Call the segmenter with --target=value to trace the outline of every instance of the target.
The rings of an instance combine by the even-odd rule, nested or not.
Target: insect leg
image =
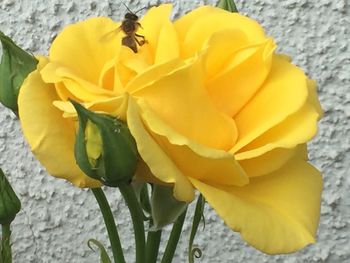
[[[144,36],[142,35],[136,34],[135,32],[135,39],[137,43],[141,46],[145,44],[146,43],[148,43]],[[138,40],[137,37],[141,38],[141,40]]]

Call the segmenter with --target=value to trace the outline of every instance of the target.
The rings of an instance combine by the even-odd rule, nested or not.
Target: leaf
[[[230,12],[237,13],[238,13],[238,11],[234,1],[232,0],[220,0],[217,5],[217,7],[221,8]]]
[[[21,86],[23,82],[27,75],[35,69],[38,62],[35,57],[28,53],[23,50],[14,43],[10,38],[0,31],[0,39],[2,46],[2,54],[0,66],[0,102],[5,106],[11,109],[17,115],[18,108],[17,103],[17,99],[19,92]]]
[[[21,208],[21,203],[19,199],[13,189],[10,183],[7,179],[0,167],[0,224],[3,225],[10,224],[14,219]]]
[[[131,182],[131,184],[135,192],[137,198],[141,206],[143,211],[148,214],[148,215],[144,215],[145,219],[145,221],[149,220],[149,216],[151,213],[151,207],[149,195],[148,184],[143,182],[137,181],[136,180]]]
[[[152,231],[156,231],[161,229],[165,226],[169,224],[174,223],[177,219],[185,210],[188,204],[185,202],[179,201],[173,197],[173,187],[166,186],[160,185],[154,185],[151,200],[151,208],[153,223],[153,225],[150,230]]]
[[[93,245],[97,246],[100,251],[100,263],[112,263],[111,260],[108,255],[106,250],[102,244],[98,241],[94,239],[89,239],[87,243],[88,247],[93,251],[95,251],[91,245],[93,244]]]

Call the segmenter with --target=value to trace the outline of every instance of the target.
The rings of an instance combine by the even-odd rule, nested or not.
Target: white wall
[[[321,101],[325,112],[325,118],[321,121],[319,134],[310,146],[311,162],[324,172],[324,187],[321,219],[317,243],[295,254],[269,257],[249,247],[241,241],[239,235],[230,231],[210,208],[206,213],[207,225],[205,232],[199,232],[196,242],[204,252],[201,262],[348,262],[350,255],[350,168],[350,40],[350,5],[348,0],[301,0],[271,1],[253,0],[248,1],[236,0],[239,10],[262,23],[268,33],[276,39],[280,51],[291,55],[295,63],[303,68],[310,76],[318,81]],[[103,224],[93,196],[88,191],[75,188],[64,181],[51,178],[38,163],[28,149],[13,115],[0,105],[0,165],[10,178],[22,201],[23,208],[13,224],[13,244],[15,263],[30,262],[80,262],[93,263],[98,262],[97,256],[87,248],[86,241],[91,237],[96,238],[108,244]],[[25,49],[37,54],[47,54],[48,47],[55,34],[68,24],[92,16],[104,15],[119,20],[126,9],[116,0],[49,0],[45,1],[31,0],[0,0],[0,29],[10,36]],[[115,213],[129,262],[133,262],[133,239],[131,235],[129,217],[117,191],[109,191],[109,197]],[[175,15],[180,15],[204,1],[175,1]],[[180,245],[174,262],[186,262],[186,251],[189,225],[185,225],[186,231]],[[155,1],[124,1],[133,10]],[[205,1],[210,5],[215,1]]]

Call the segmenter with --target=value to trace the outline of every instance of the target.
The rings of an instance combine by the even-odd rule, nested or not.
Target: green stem
[[[175,251],[181,234],[184,221],[186,216],[187,208],[186,209],[179,217],[174,224],[168,241],[163,257],[161,263],[171,263],[174,256]]]
[[[149,231],[147,237],[146,256],[146,263],[156,263],[159,250],[160,243],[161,239],[162,230],[157,230],[159,231]],[[152,223],[153,222],[150,222],[150,226]]]
[[[202,253],[200,249],[198,248],[193,248],[193,242],[199,226],[201,220],[203,216],[204,207],[205,205],[205,201],[204,197],[200,194],[198,197],[194,215],[193,220],[192,227],[190,235],[189,244],[189,248],[188,259],[189,263],[194,263],[194,257],[199,258],[201,257]]]
[[[111,245],[113,254],[114,260],[115,263],[125,263],[125,261],[122,247],[120,241],[119,236],[113,215],[105,195],[102,189],[100,188],[93,188],[91,189],[97,201],[104,219]]]
[[[143,263],[146,257],[146,247],[144,227],[143,217],[143,213],[140,205],[138,201],[135,193],[131,185],[121,184],[119,187],[119,189],[124,198],[127,205],[130,211],[134,229],[136,248],[136,263]]]
[[[12,261],[12,252],[11,248],[10,239],[11,235],[10,224],[5,224],[3,225],[2,226],[2,232],[1,249],[1,254],[0,256],[1,262],[7,263],[11,263]]]

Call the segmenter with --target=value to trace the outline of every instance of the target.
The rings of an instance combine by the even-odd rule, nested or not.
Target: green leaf
[[[143,211],[147,213],[149,216],[151,213],[151,207],[149,195],[148,184],[140,181],[136,181],[136,180],[131,183],[131,184],[135,192],[137,198],[141,206]],[[144,221],[149,220],[148,216],[144,215],[145,219],[146,220]]]
[[[151,200],[151,208],[153,223],[153,225],[150,230],[152,231],[156,231],[161,229],[165,226],[169,224],[174,223],[177,219],[185,210],[188,204],[185,202],[179,201],[173,197],[173,187],[158,185],[154,185]]]
[[[229,11],[229,12],[238,13],[238,11],[234,1],[232,0],[219,0],[217,6],[218,7],[223,9]]]
[[[21,203],[13,189],[4,174],[2,170],[0,168],[0,223],[1,225],[10,224],[14,219],[21,208]]]
[[[88,243],[88,247],[93,251],[95,251],[92,246],[92,244],[98,247],[98,248],[100,252],[100,263],[112,263],[110,257],[108,255],[106,250],[102,244],[98,241],[94,239],[89,239],[87,245]]]
[[[205,201],[204,197],[200,194],[197,200],[197,202],[193,219],[192,227],[190,235],[189,244],[189,252],[188,257],[189,263],[193,263],[194,261],[194,257],[199,258],[202,256],[202,251],[197,247],[193,247],[193,245],[194,239],[198,229],[201,219],[204,218],[203,213],[204,211]]]
[[[17,99],[21,85],[29,73],[33,71],[36,67],[38,62],[35,57],[21,49],[8,37],[0,31],[0,39],[2,46],[2,56],[0,66],[0,102],[5,106],[9,108],[17,114],[18,108],[17,103]]]
[[[95,113],[86,109],[81,105],[71,100],[71,102],[77,111],[79,122],[79,128],[76,136],[75,151],[75,157],[78,165],[84,173],[93,178],[101,181],[104,185],[116,187],[125,182],[129,183],[134,175],[136,170],[138,159],[138,155],[136,143],[129,130],[126,124],[117,118],[104,114]],[[86,132],[89,127],[93,126],[98,131],[94,131],[95,136],[97,134],[101,142],[101,151],[98,157],[90,155],[87,146],[90,140]],[[94,142],[98,140],[91,138]]]

